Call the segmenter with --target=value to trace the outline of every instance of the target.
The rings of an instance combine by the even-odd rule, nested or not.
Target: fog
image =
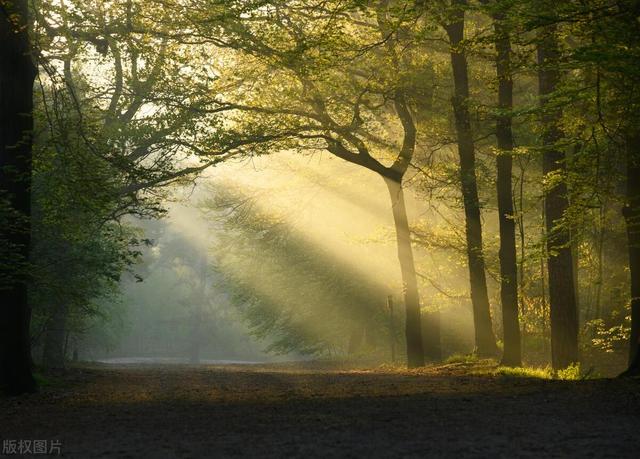
[[[214,361],[264,362],[324,357],[364,357],[391,361],[391,341],[402,349],[402,286],[389,198],[384,182],[376,175],[329,156],[284,153],[218,165],[190,185],[174,187],[165,217],[159,220],[130,220],[148,242],[139,261],[121,281],[122,295],[116,307],[120,310],[117,320],[99,322],[85,335],[80,358],[116,363],[169,362],[210,363]],[[439,310],[443,316],[442,345],[445,354],[473,350],[471,306],[465,295],[467,282],[464,265],[457,259],[455,251],[417,246],[415,254],[421,281],[422,308],[426,311]],[[408,187],[407,199],[410,221],[417,227],[436,231],[445,221]],[[392,314],[388,308],[388,296],[394,305]]]

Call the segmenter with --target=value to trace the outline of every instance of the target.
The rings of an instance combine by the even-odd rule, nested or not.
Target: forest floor
[[[83,365],[53,377],[39,393],[17,398],[0,398],[0,440],[5,450],[12,440],[46,440],[51,445],[59,445],[62,456],[77,458],[106,457],[156,458],[171,457],[398,457],[640,457],[640,380],[603,379],[567,381],[475,374],[476,365],[452,364],[411,371],[389,368],[357,369],[323,363],[197,366],[179,365],[145,366]]]

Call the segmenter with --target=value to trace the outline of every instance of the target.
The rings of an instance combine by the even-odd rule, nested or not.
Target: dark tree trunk
[[[475,165],[475,153],[468,106],[469,91],[467,62],[465,54],[461,47],[461,43],[464,37],[464,2],[457,0],[453,3],[461,7],[455,13],[454,21],[445,28],[451,43],[451,61],[454,83],[454,95],[452,102],[454,112],[460,163],[460,174],[464,206],[468,260],[475,332],[475,352],[481,356],[494,356],[498,354],[498,350],[491,320],[483,252],[481,219]]]
[[[67,320],[67,306],[61,305],[55,309],[47,327],[44,344],[42,364],[44,368],[55,369],[64,368],[65,364],[65,354],[67,330],[66,324]]]
[[[562,135],[560,128],[561,111],[550,103],[549,97],[556,90],[560,77],[558,66],[559,56],[559,45],[555,26],[550,26],[542,35],[538,44],[539,84],[539,92],[541,100],[543,132],[543,172],[546,177],[561,177],[560,181],[554,181],[545,191],[545,206],[547,241],[550,309],[552,365],[554,369],[562,369],[578,361],[578,317],[575,293],[572,252],[571,254],[569,227],[558,226],[569,205],[567,187],[565,180],[566,172],[565,153],[556,146]]]
[[[627,178],[627,200],[623,210],[627,229],[631,291],[631,326],[629,356],[629,365],[627,369],[621,376],[640,376],[640,370],[640,132],[637,125],[637,107],[635,116],[630,123],[626,144]],[[640,46],[640,25],[636,19],[640,13],[640,2],[636,1],[631,4],[631,14],[627,13],[622,16],[621,30],[626,30],[629,35],[629,48],[636,51]]]
[[[30,243],[30,193],[33,117],[33,87],[36,71],[30,55],[28,20],[28,2],[24,0],[15,0],[11,2],[3,2],[0,19],[0,199],[7,199],[14,214],[8,215],[11,225],[2,224],[0,242],[10,248],[4,252],[11,251],[11,266],[25,266],[28,259]],[[35,391],[36,386],[31,371],[31,356],[29,332],[31,313],[27,299],[27,280],[26,269],[19,269],[19,273],[9,273],[11,278],[0,290],[0,385],[4,385],[9,393],[16,394]]]
[[[494,20],[496,55],[496,68],[498,83],[498,106],[501,112],[496,121],[496,135],[499,152],[497,159],[497,188],[500,236],[500,244],[499,255],[501,279],[501,299],[504,335],[504,347],[502,361],[502,365],[511,366],[521,366],[521,341],[518,308],[517,264],[515,226],[512,189],[512,153],[514,145],[512,126],[512,117],[509,112],[513,109],[513,85],[510,68],[511,46],[509,33],[503,24],[501,15],[495,15]]]
[[[407,364],[409,368],[424,366],[424,360],[419,297],[417,280],[407,215],[403,190],[400,182],[385,177],[390,196],[397,240],[398,255],[404,287],[405,317],[405,329],[407,349]]]
[[[423,313],[421,318],[422,322],[422,331],[424,355],[425,359],[434,362],[440,362],[442,359],[440,326],[440,312],[436,310],[437,311],[428,311]]]
[[[394,311],[393,296],[389,295],[387,299],[388,326],[389,339],[390,345],[390,354],[392,363],[396,364],[396,331]]]
[[[629,138],[627,144],[627,201],[623,211],[626,223],[628,239],[629,262],[631,286],[631,327],[629,357],[629,367],[621,376],[640,376],[640,133]]]

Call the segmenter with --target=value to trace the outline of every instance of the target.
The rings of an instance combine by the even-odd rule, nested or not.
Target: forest
[[[62,454],[72,457],[492,456],[635,457],[640,423],[640,27],[640,0],[0,0],[0,391],[0,438],[3,455]]]

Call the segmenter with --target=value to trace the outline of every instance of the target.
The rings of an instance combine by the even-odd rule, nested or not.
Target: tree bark
[[[340,142],[331,138],[327,138],[327,150],[334,155],[351,163],[356,164],[378,174],[384,179],[390,194],[396,232],[398,256],[400,262],[402,277],[405,288],[405,322],[408,363],[409,368],[424,366],[423,344],[421,334],[422,330],[418,289],[403,191],[402,186],[402,180],[413,157],[416,141],[416,128],[402,90],[398,89],[395,95],[394,103],[399,120],[403,127],[404,134],[401,149],[393,164],[388,167],[379,162],[370,155],[365,145],[355,137],[350,135],[352,144],[360,151],[357,155],[350,151]],[[329,116],[319,107],[318,112],[321,116]],[[440,324],[434,323],[434,327]]]
[[[405,317],[405,330],[407,349],[407,364],[409,368],[414,368],[424,366],[424,362],[420,306],[417,279],[412,248],[404,195],[401,183],[392,179],[385,178],[385,182],[388,188],[391,202],[396,234],[398,255],[404,287]]]
[[[567,186],[565,181],[566,173],[565,153],[556,146],[562,135],[560,128],[561,110],[553,106],[549,98],[555,91],[560,80],[558,65],[559,59],[559,46],[556,28],[552,25],[542,32],[538,45],[538,75],[542,114],[541,118],[543,129],[543,174],[550,183],[545,186],[545,204],[548,262],[552,363],[553,369],[563,369],[578,361],[578,316],[575,291],[572,253],[571,253],[569,228],[560,224],[569,205]]]
[[[521,366],[521,342],[518,306],[516,239],[512,189],[512,155],[514,144],[512,128],[512,117],[510,113],[513,108],[513,84],[510,67],[511,63],[511,45],[509,33],[503,24],[501,15],[494,15],[494,22],[496,55],[496,70],[498,82],[498,106],[501,112],[496,121],[496,135],[499,152],[497,159],[497,187],[500,241],[499,255],[501,278],[501,298],[504,338],[504,347],[502,361],[502,365],[509,366]]]
[[[57,369],[64,368],[65,364],[66,331],[67,331],[66,323],[67,319],[67,307],[64,305],[60,305],[55,310],[48,324],[45,336],[42,364],[44,368],[51,369]]]
[[[10,2],[1,2],[0,19],[0,94],[0,197],[7,200],[11,208],[10,223],[2,225],[0,239],[12,253],[10,263],[15,267],[25,266],[29,256],[30,240],[30,198],[33,118],[33,87],[36,71],[30,55],[28,4],[27,0],[14,0]],[[31,372],[31,353],[29,332],[31,313],[27,298],[27,280],[26,269],[15,269],[6,285],[0,289],[0,378],[0,385],[4,385],[9,393],[17,394],[33,391],[37,388]]]
[[[454,21],[445,27],[451,43],[451,61],[454,84],[454,95],[452,102],[454,112],[460,163],[460,174],[465,215],[466,240],[475,331],[475,352],[481,356],[494,356],[498,354],[498,350],[491,320],[483,252],[482,232],[475,163],[475,152],[468,107],[469,89],[467,60],[461,45],[464,38],[464,1],[455,0],[454,4],[461,7],[454,12]]]
[[[387,299],[388,326],[389,339],[390,345],[390,353],[391,361],[394,365],[396,362],[396,332],[394,310],[393,300],[393,296],[389,295]]]
[[[432,362],[440,362],[442,359],[441,340],[440,323],[440,311],[436,310],[434,311],[428,311],[422,314],[421,318],[422,324],[422,329],[423,347],[425,360],[428,360]]]
[[[631,329],[629,346],[629,365],[627,369],[621,376],[640,376],[640,133],[636,133],[627,140],[627,201],[622,211],[625,218],[628,240],[629,262],[631,286]]]

